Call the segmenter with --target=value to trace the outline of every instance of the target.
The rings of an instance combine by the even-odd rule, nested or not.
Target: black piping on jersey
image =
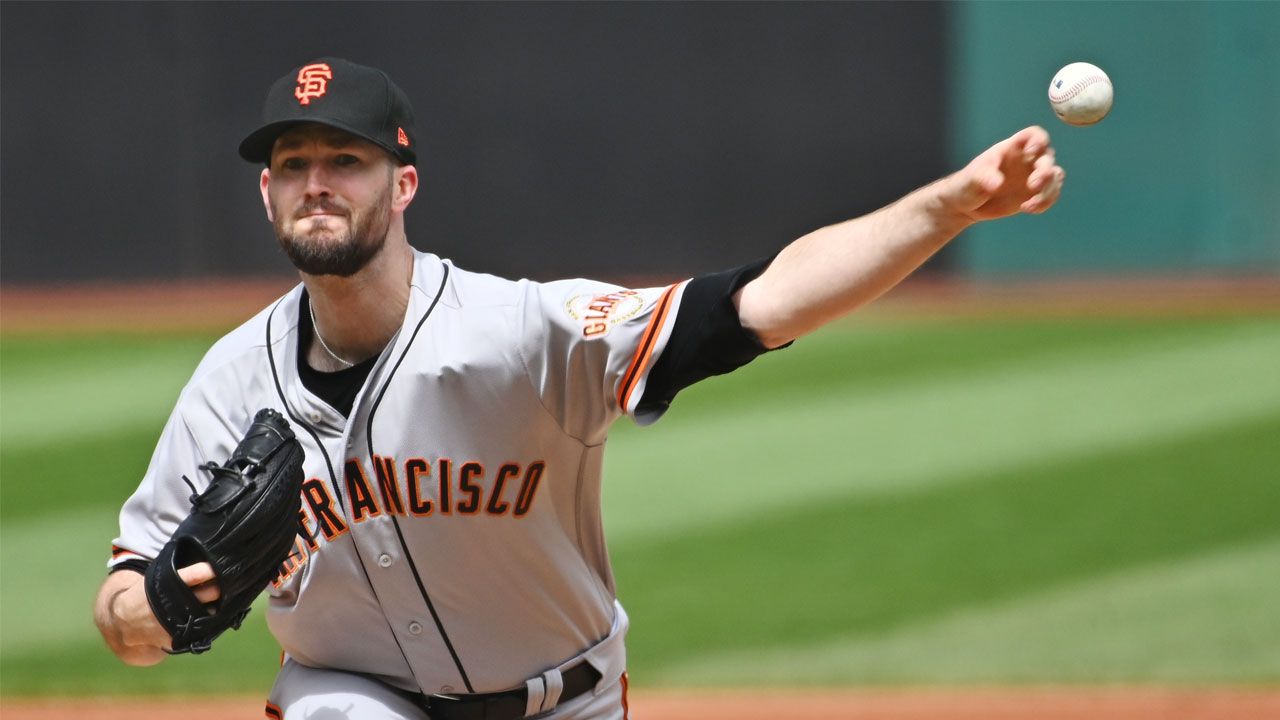
[[[388,515],[395,529],[407,562],[423,599],[430,613],[439,634],[451,656],[468,693],[475,692],[463,665],[422,580],[421,575],[414,561],[398,521],[394,515]],[[375,415],[396,373],[403,362],[425,322],[432,313],[443,295],[449,278],[449,265],[443,264],[444,273],[437,294],[415,327],[400,356],[393,365],[370,408],[367,420],[366,435],[369,457],[374,457],[373,442],[373,424]]]
[[[266,326],[266,340],[265,344],[274,384],[281,402],[286,412],[294,423],[306,429],[323,455],[326,467],[330,473],[332,487],[339,504],[343,503],[341,489],[337,480],[329,454],[315,429],[294,412],[287,399],[282,387],[274,356],[272,339],[271,326],[275,313],[283,299],[281,299],[268,316]],[[298,352],[303,352],[301,346]]]
[[[281,300],[268,316],[266,327],[266,349],[274,383],[282,405],[294,424],[304,428],[311,436],[324,457],[325,466],[330,476],[332,485],[340,507],[344,506],[342,496],[329,454],[315,429],[294,412],[287,400],[280,381],[273,350],[271,323],[276,311],[283,300]],[[371,591],[376,598],[376,592],[357,543],[352,538],[352,547],[359,561],[360,568]],[[388,629],[407,666],[412,668],[412,664],[388,618],[384,616]]]

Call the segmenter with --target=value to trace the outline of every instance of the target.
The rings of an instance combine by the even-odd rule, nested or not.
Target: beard
[[[390,191],[380,196],[373,206],[363,211],[354,211],[324,197],[304,204],[292,218],[285,218],[273,204],[274,229],[281,247],[297,269],[311,275],[330,275],[349,277],[359,272],[383,249],[390,226]],[[339,217],[312,218],[313,228],[307,232],[298,232],[295,227],[301,216],[314,211],[344,213],[348,219],[346,230],[330,227],[339,221]]]

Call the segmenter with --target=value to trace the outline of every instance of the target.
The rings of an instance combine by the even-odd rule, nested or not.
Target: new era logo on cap
[[[319,58],[292,71],[275,82],[268,92],[262,115],[263,124],[243,140],[239,147],[240,156],[252,162],[269,163],[272,149],[276,139],[292,126],[304,123],[317,123],[344,130],[378,145],[389,153],[401,164],[416,163],[416,145],[413,139],[413,114],[407,96],[380,70],[337,58]]]

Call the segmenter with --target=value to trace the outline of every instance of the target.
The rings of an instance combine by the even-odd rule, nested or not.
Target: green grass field
[[[872,314],[822,331],[739,372],[686,390],[663,421],[643,430],[623,421],[614,430],[606,463],[606,520],[621,599],[631,614],[630,673],[636,686],[1093,683],[1254,684],[1280,680],[1280,315],[1253,313],[1188,317],[894,318]],[[119,505],[135,485],[179,388],[212,338],[200,335],[60,337],[5,335],[0,342],[0,685],[4,695],[265,691],[280,655],[257,611],[241,631],[223,637],[213,652],[141,670],[120,665],[103,647],[91,622],[91,599],[101,580]]]

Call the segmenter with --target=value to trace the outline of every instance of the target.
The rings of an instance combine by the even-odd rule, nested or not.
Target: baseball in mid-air
[[[1065,66],[1056,73],[1048,89],[1048,95],[1052,108],[1061,120],[1073,126],[1086,126],[1095,124],[1104,118],[1111,109],[1113,100],[1113,86],[1107,74],[1095,65],[1085,62],[1075,62]]]

